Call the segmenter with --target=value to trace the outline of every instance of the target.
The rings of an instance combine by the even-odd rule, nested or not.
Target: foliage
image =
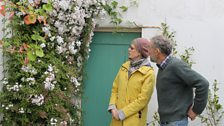
[[[217,95],[219,89],[217,85],[218,85],[217,79],[216,81],[215,79],[213,83],[212,87],[213,86],[212,90],[209,90],[208,101],[207,105],[205,110],[206,110],[204,114],[199,116],[201,118],[201,122],[205,124],[207,125],[205,126],[216,126],[220,125],[220,122],[222,118],[223,120],[224,113],[223,108],[219,101],[219,98],[218,93]]]
[[[102,0],[30,0],[0,0],[0,14],[4,16],[3,22],[5,26],[3,30],[4,34],[3,40],[0,41],[0,46],[3,46],[4,54],[4,79],[1,81],[3,85],[2,91],[0,94],[0,103],[1,101],[0,112],[4,114],[1,124],[6,126],[17,125],[25,126],[36,125],[40,126],[47,125],[59,125],[64,126],[69,125],[76,126],[81,125],[81,107],[80,103],[81,99],[83,78],[83,66],[85,62],[89,57],[90,45],[93,34],[93,30],[96,23],[94,19],[103,13],[110,12],[109,15],[112,16],[112,23],[118,24],[122,22],[118,17],[118,12],[113,11],[119,6],[115,1],[109,4]],[[119,8],[123,11],[128,11],[124,5]]]
[[[178,52],[176,47],[178,46],[176,41],[175,38],[175,32],[172,31],[171,33],[169,30],[169,26],[165,23],[161,23],[162,34],[167,37],[167,38],[173,42],[173,55],[175,55],[179,54],[179,55],[181,59],[187,63],[187,65],[188,63],[191,68],[194,63],[191,58],[192,55],[194,51],[194,48],[192,47],[185,49],[183,54],[180,54]]]
[[[121,13],[121,12],[125,12],[129,9],[125,6],[118,6],[118,2],[114,0],[112,1],[110,2],[112,3],[107,3],[103,5],[103,7],[107,13],[110,17],[111,19],[111,23],[115,24],[116,25],[120,24],[122,22]]]

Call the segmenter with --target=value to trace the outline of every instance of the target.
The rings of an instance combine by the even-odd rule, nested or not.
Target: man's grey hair
[[[172,42],[168,39],[165,37],[161,35],[157,35],[159,36],[156,36],[152,38],[151,39],[152,44],[153,42],[154,48],[158,48],[161,52],[162,53],[168,56],[169,55],[171,54],[172,50]]]

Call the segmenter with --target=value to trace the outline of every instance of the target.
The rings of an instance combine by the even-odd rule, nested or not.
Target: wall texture
[[[176,39],[178,46],[178,52],[183,52],[183,50],[189,47],[194,47],[195,51],[192,57],[194,62],[193,68],[204,76],[208,79],[210,83],[210,88],[215,78],[218,80],[219,94],[220,98],[220,102],[224,107],[224,95],[220,93],[224,90],[224,64],[224,59],[222,55],[222,51],[224,48],[224,44],[222,38],[223,31],[224,27],[224,14],[222,13],[224,10],[224,1],[220,0],[180,0],[165,1],[163,0],[138,0],[138,7],[133,6],[129,8],[128,13],[124,14],[124,22],[121,26],[132,26],[129,22],[134,22],[140,26],[160,26],[161,22],[166,22],[170,26],[170,30],[176,32]],[[149,115],[148,120],[151,121],[153,112],[157,110],[156,91],[155,91],[151,100],[149,107]],[[150,38],[155,35],[159,33],[158,29],[148,28],[143,28],[142,33],[143,37]],[[195,120],[197,121],[190,122],[190,126],[197,126],[201,125],[200,119]],[[128,0],[120,0],[120,3],[128,5]],[[101,22],[101,26],[108,26],[109,24],[105,22]],[[157,70],[156,66],[154,70]]]
[[[222,39],[224,26],[224,14],[222,13],[224,10],[224,1],[222,0],[181,0],[163,1],[165,0],[136,0],[138,3],[138,5],[134,4],[130,4],[129,0],[120,0],[120,3],[126,5],[130,5],[129,10],[126,14],[125,12],[123,19],[125,19],[121,26],[130,27],[135,27],[129,22],[134,22],[140,26],[160,26],[161,22],[166,22],[170,26],[170,30],[176,31],[176,39],[178,46],[178,51],[181,52],[185,49],[189,47],[194,47],[195,51],[193,57],[193,61],[197,63],[193,65],[193,69],[194,69],[206,77],[212,85],[213,80],[217,79],[219,83],[218,85],[220,89],[220,97],[222,105],[224,106],[224,97],[223,93],[221,93],[224,89],[224,77],[224,59],[221,54],[224,49],[224,44]],[[149,106],[149,115],[148,120],[151,121],[153,112],[157,110],[156,92],[155,90]],[[154,28],[143,28],[142,33],[143,37],[150,38],[155,35],[159,34],[159,30]],[[197,121],[190,122],[190,126],[200,126],[201,124],[199,119],[195,120]],[[0,80],[2,77],[2,65],[1,67],[2,62],[1,47],[0,50]],[[104,20],[99,23],[101,27],[112,26]],[[0,38],[2,35],[0,30],[0,32]],[[157,69],[154,64],[155,71]],[[0,27],[2,27],[1,23]]]

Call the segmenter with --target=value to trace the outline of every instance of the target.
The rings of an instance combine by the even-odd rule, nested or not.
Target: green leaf
[[[36,55],[39,57],[43,57],[44,55],[43,50],[41,49],[37,49],[36,51]]]
[[[117,1],[113,1],[111,4],[114,9],[117,8],[118,2]]]
[[[33,40],[38,41],[45,43],[46,42],[44,38],[44,37],[41,36],[36,34],[33,34],[31,37]]]
[[[50,4],[44,4],[43,7],[43,9],[49,12],[52,11],[52,5]]]
[[[125,6],[121,6],[120,9],[122,9],[123,12],[125,12],[129,9]]]
[[[107,4],[103,6],[105,11],[109,14],[111,13],[112,9],[110,5]]]
[[[114,11],[115,12],[111,12],[110,15],[111,16],[115,18],[117,18],[118,13]]]
[[[34,40],[37,40],[38,39],[38,35],[34,34],[30,37]]]
[[[35,61],[36,60],[36,56],[34,55],[32,51],[28,51],[27,55],[29,60],[31,61]]]
[[[45,14],[44,9],[40,9],[36,10],[36,14],[37,13],[41,15],[44,15]]]
[[[11,46],[10,45],[10,43],[6,41],[3,43],[4,48],[5,47]]]

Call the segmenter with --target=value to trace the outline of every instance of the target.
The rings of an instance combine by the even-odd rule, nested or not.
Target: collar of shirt
[[[163,60],[161,64],[157,64],[157,66],[158,68],[164,70],[162,69],[166,69],[165,68],[168,64],[171,58],[171,55],[168,56]]]

